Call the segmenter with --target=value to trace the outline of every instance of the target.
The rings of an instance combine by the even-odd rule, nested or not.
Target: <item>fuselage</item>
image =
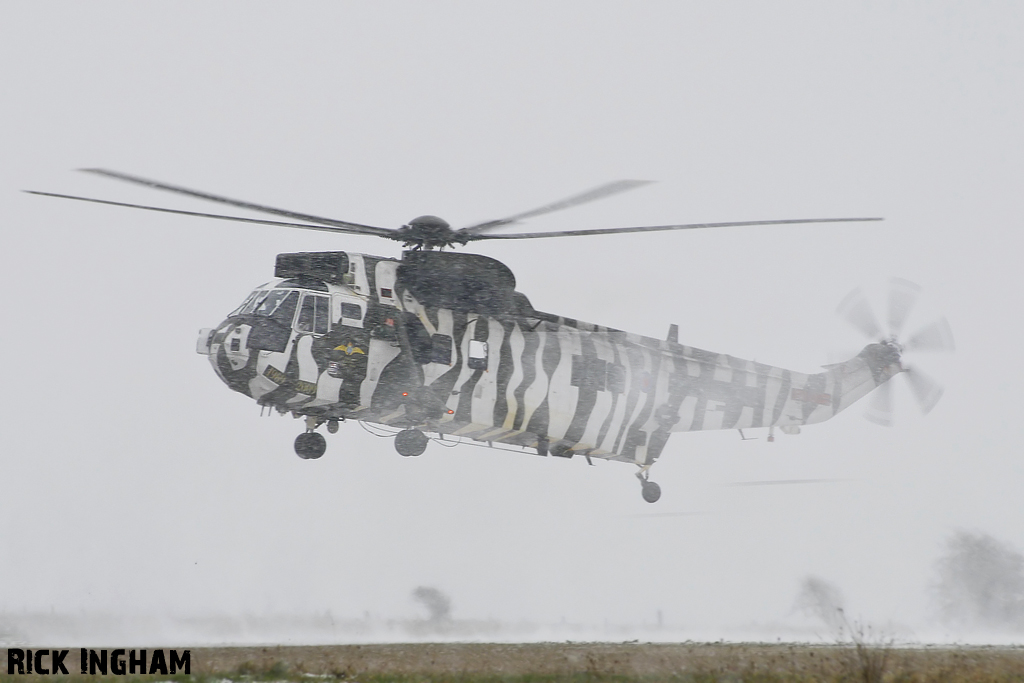
[[[885,344],[871,344],[855,358],[814,374],[802,373],[536,311],[515,288],[514,276],[501,263],[482,256],[444,252],[407,252],[402,261],[361,254],[330,252],[335,260],[314,255],[280,255],[276,279],[258,288],[215,329],[202,331],[198,345],[227,386],[279,411],[326,420],[350,419],[531,448],[542,454],[587,456],[649,464],[660,455],[671,432],[776,427],[789,431],[830,418],[903,369]]]

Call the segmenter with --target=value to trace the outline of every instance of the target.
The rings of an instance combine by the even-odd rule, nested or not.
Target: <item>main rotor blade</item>
[[[903,327],[921,291],[918,285],[902,278],[892,278],[890,282],[888,320],[890,336],[899,337]]]
[[[361,234],[375,234],[386,236],[388,229],[364,225],[276,208],[239,200],[232,199],[204,192],[181,187],[110,170],[92,168],[94,169],[79,169],[83,172],[90,173],[149,187],[155,189],[167,191],[265,213],[342,228],[357,228],[361,230]]]
[[[870,421],[882,426],[891,427],[893,424],[893,414],[892,385],[891,381],[887,381],[874,390],[874,394],[868,408],[864,413],[864,417]]]
[[[947,320],[943,317],[928,325],[920,330],[908,339],[904,346],[906,350],[921,351],[953,352],[955,348],[952,332]]]
[[[944,389],[939,383],[915,369],[908,369],[905,373],[909,386],[923,413],[927,414],[934,408],[943,395]]]
[[[30,194],[68,199],[117,206],[174,214],[267,225],[298,228],[328,232],[354,234],[363,234],[386,237],[398,240],[397,231],[386,230],[382,228],[373,228],[373,233],[354,226],[350,227],[340,227],[294,223],[194,212],[118,202],[46,192],[26,190]]]
[[[633,189],[649,184],[654,181],[628,180],[618,180],[596,187],[584,192],[537,208],[500,219],[483,222],[460,229],[457,233],[466,234],[477,234],[529,218],[569,208]]]
[[[837,219],[798,219],[780,220],[690,224],[655,226],[575,230],[509,234],[464,234],[466,241],[501,239],[523,239],[625,233],[697,229],[727,227],[793,224],[843,222],[879,221],[883,218],[841,218]]]

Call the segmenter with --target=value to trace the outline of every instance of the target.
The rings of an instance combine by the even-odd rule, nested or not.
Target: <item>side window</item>
[[[352,327],[362,327],[363,323],[364,307],[358,303],[349,301],[339,300],[341,297],[335,297],[334,302],[334,322],[340,324]]]
[[[314,324],[316,298],[314,295],[306,294],[303,299],[295,326],[296,330],[300,332],[312,332]]]
[[[486,370],[488,365],[488,343],[483,341],[471,340],[469,343],[469,351],[467,361],[467,365],[469,369],[478,370]]]
[[[305,293],[303,299],[295,325],[296,331],[317,334],[326,334],[329,330],[330,306],[330,298],[319,294]]]
[[[362,319],[362,309],[358,304],[348,303],[341,303],[341,317],[344,321],[345,319],[359,321]]]

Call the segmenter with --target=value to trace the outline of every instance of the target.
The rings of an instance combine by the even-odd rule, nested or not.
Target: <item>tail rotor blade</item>
[[[923,413],[927,414],[934,408],[943,395],[944,388],[934,380],[926,375],[915,369],[908,369],[905,374],[909,386]]]
[[[869,303],[862,289],[857,288],[845,297],[837,309],[837,313],[844,319],[870,339],[875,340],[880,339],[883,334]]]
[[[882,426],[889,427],[893,426],[893,413],[892,386],[891,382],[887,381],[875,389],[874,394],[868,407],[864,414],[865,418],[874,423]]]
[[[955,350],[955,346],[952,332],[947,320],[943,317],[921,329],[907,340],[903,347],[909,351],[922,351],[951,352]]]
[[[890,282],[888,321],[890,334],[895,337],[899,337],[903,327],[921,292],[921,287],[907,280],[899,278],[892,278]]]

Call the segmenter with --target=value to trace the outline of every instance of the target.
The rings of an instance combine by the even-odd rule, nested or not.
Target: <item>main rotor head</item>
[[[442,248],[446,246],[451,246],[456,243],[465,244],[465,240],[461,240],[451,228],[448,222],[436,216],[430,215],[424,215],[413,219],[407,224],[402,226],[397,232],[397,238],[403,241],[404,246],[416,249],[425,249]]]

